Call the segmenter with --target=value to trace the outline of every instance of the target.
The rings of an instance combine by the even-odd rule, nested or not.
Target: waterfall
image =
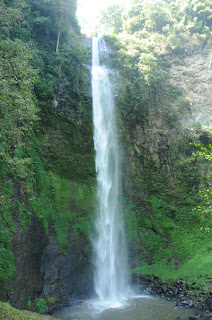
[[[103,39],[93,38],[92,82],[93,112],[94,134],[94,145],[96,153],[96,157],[95,161],[97,176],[97,196],[98,204],[96,222],[96,237],[92,240],[94,255],[94,284],[97,297],[100,304],[104,305],[115,306],[120,304],[123,300],[127,298],[128,290],[128,264],[126,238],[120,200],[121,196],[121,187],[120,156],[116,125],[116,120],[112,89],[108,75],[108,70],[99,63],[99,53],[101,49],[105,51],[106,46]]]

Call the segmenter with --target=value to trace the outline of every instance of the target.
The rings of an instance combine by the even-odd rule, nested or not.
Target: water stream
[[[102,50],[105,54],[106,47],[103,39],[93,38],[92,86],[93,108],[94,140],[94,145],[96,153],[96,157],[95,161],[97,176],[97,192],[98,205],[96,223],[96,237],[92,240],[94,257],[94,284],[97,297],[97,304],[108,306],[119,306],[121,302],[126,299],[129,291],[127,252],[126,238],[120,200],[121,192],[120,179],[120,157],[119,146],[117,137],[116,120],[112,89],[108,74],[109,70],[100,63],[99,55]]]
[[[99,311],[93,307],[92,303],[87,302],[77,306],[60,311],[54,314],[54,317],[64,320],[170,320],[183,319],[189,319],[189,315],[190,316],[194,314],[194,312],[188,309],[182,309],[176,308],[174,302],[167,301],[158,297],[146,296],[141,296],[134,299],[129,300],[122,308],[116,308],[106,309],[101,312],[97,312]]]

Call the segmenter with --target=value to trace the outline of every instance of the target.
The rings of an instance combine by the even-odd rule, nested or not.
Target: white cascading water
[[[120,306],[122,301],[126,299],[129,291],[128,272],[128,264],[126,238],[120,200],[121,194],[120,189],[120,156],[117,136],[115,112],[111,85],[108,76],[108,70],[99,64],[99,52],[102,48],[106,48],[103,39],[93,38],[92,84],[93,108],[94,138],[94,145],[96,153],[97,190],[98,205],[96,223],[96,236],[93,240],[94,262],[94,284],[99,305],[113,307]]]

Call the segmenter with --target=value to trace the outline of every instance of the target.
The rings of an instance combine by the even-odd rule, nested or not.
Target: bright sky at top
[[[81,30],[83,34],[84,32],[87,36],[91,35],[91,33],[95,31],[95,27],[97,23],[97,18],[101,10],[102,9],[113,3],[118,4],[122,4],[126,5],[131,1],[129,0],[79,0],[77,1],[78,5],[77,13],[80,25],[81,25]]]

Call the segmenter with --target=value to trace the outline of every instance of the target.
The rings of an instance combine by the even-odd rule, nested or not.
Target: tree
[[[69,34],[71,28],[71,24],[72,20],[75,20],[75,17],[74,17],[76,9],[76,0],[46,0],[44,1],[52,5],[53,5],[55,16],[56,17],[57,33],[56,52],[58,52],[60,42],[61,34],[63,33],[67,33]]]
[[[22,17],[21,12],[22,11],[18,8],[8,7],[6,6],[4,1],[2,0],[0,0],[0,38],[6,39],[4,38],[10,35],[11,27],[16,23],[20,21]]]
[[[170,13],[168,9],[168,6],[166,2],[162,0],[158,0],[151,4],[147,1],[145,0],[143,3],[145,12],[146,20],[146,26],[150,31],[154,31],[161,32],[163,27],[170,23],[171,17]]]
[[[111,31],[115,34],[117,34],[122,31],[123,27],[123,21],[122,17],[124,9],[121,5],[115,4],[111,4],[103,10],[101,11],[99,19],[100,25],[104,25],[105,26],[107,30]]]
[[[197,16],[199,21],[202,21],[204,26],[212,26],[212,4],[210,0],[199,1],[199,0],[194,2],[194,12],[195,12]]]

